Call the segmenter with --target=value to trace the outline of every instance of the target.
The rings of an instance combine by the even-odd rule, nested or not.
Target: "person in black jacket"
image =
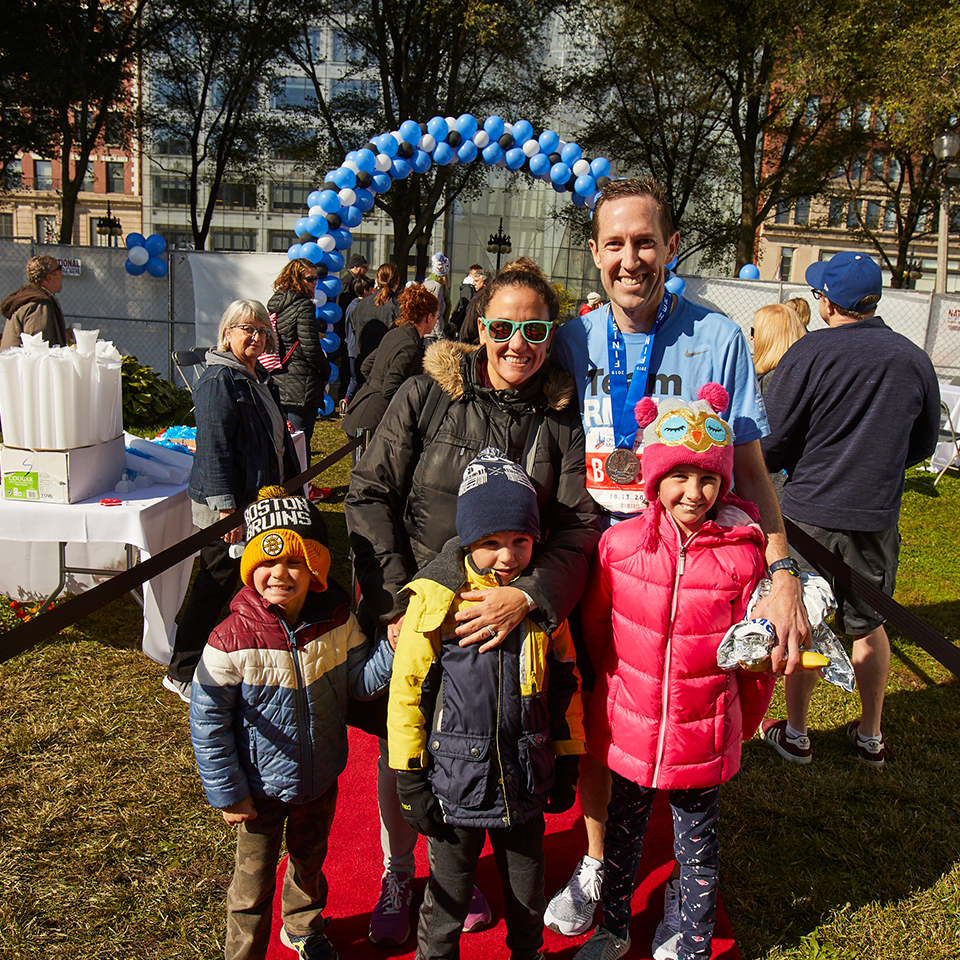
[[[362,370],[364,362],[368,356],[376,350],[387,331],[399,313],[399,307],[396,292],[399,285],[399,271],[393,263],[385,263],[378,268],[376,276],[377,288],[375,294],[366,296],[355,308],[351,317],[356,345],[356,359],[354,367],[359,387],[365,382]]]
[[[391,399],[403,382],[412,376],[422,373],[424,344],[423,338],[433,330],[439,313],[439,303],[436,297],[421,285],[415,284],[403,290],[398,299],[400,313],[393,326],[386,334],[375,352],[368,356],[363,371],[365,382],[355,395],[341,426],[349,437],[355,437],[361,430],[375,431]]]
[[[283,364],[273,374],[273,380],[279,389],[284,415],[293,427],[304,432],[309,455],[313,431],[319,408],[324,399],[325,387],[330,375],[330,364],[321,346],[315,306],[313,298],[318,277],[316,265],[305,259],[297,259],[287,263],[274,283],[274,293],[266,307],[275,320],[277,337],[277,352]]]
[[[441,340],[426,351],[423,376],[409,378],[398,390],[352,475],[344,507],[357,578],[363,597],[361,622],[370,630],[398,637],[406,606],[398,593],[456,532],[456,507],[463,469],[484,447],[496,447],[525,468],[536,490],[542,531],[531,572],[508,585],[464,595],[477,603],[457,613],[459,637],[469,643],[482,643],[481,652],[498,643],[529,615],[551,633],[570,614],[584,587],[599,533],[595,502],[586,491],[584,435],[571,377],[546,360],[560,303],[555,290],[542,273],[514,269],[500,274],[478,294],[481,319],[480,348]],[[370,937],[376,942],[402,943],[407,937],[416,834],[403,819],[382,738],[378,782],[385,865],[382,894],[371,919]],[[402,921],[386,925],[384,916],[394,903],[405,904]],[[384,738],[383,720],[356,718]]]

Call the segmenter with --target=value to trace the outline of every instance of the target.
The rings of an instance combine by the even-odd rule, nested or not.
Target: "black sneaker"
[[[302,960],[338,960],[338,954],[323,932],[316,932],[307,936],[298,936],[289,934],[284,927],[281,932],[281,943],[295,951]]]
[[[864,739],[859,734],[860,719],[848,723],[846,730],[847,736],[861,761],[874,768],[882,768],[891,753],[884,742],[883,737]]]

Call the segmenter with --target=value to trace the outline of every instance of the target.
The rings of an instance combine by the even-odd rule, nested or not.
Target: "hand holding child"
[[[244,800],[221,809],[222,817],[228,825],[234,826],[257,817],[257,812],[251,796],[247,796]]]
[[[460,640],[460,646],[467,646],[485,641],[479,652],[483,653],[497,647],[510,632],[523,621],[530,608],[526,595],[518,588],[506,586],[487,590],[465,591],[460,594],[461,599],[481,602],[457,612],[454,618],[462,622],[455,631]]]

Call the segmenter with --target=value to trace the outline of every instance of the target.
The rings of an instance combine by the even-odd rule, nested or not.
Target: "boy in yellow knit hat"
[[[270,934],[277,861],[285,827],[289,861],[283,885],[283,942],[307,960],[336,960],[338,954],[323,932],[328,886],[322,870],[336,804],[337,780],[347,761],[347,731],[344,723],[348,694],[367,700],[388,686],[394,653],[385,639],[370,656],[370,646],[349,609],[347,593],[329,577],[330,557],[326,527],[318,509],[303,496],[290,496],[278,487],[266,487],[245,512],[247,544],[240,563],[243,586],[231,603],[231,613],[211,634],[194,677],[190,710],[191,735],[200,775],[208,800],[237,831],[236,867],[227,895],[226,960],[262,960],[266,955]]]

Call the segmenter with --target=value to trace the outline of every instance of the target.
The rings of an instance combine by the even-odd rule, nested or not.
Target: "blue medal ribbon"
[[[669,314],[672,303],[672,293],[665,292],[657,311],[653,327],[647,335],[628,387],[626,356],[626,347],[620,331],[613,318],[612,305],[608,305],[608,373],[615,448],[624,448],[632,451],[638,427],[633,412],[640,399],[645,395],[650,361],[656,331]]]

